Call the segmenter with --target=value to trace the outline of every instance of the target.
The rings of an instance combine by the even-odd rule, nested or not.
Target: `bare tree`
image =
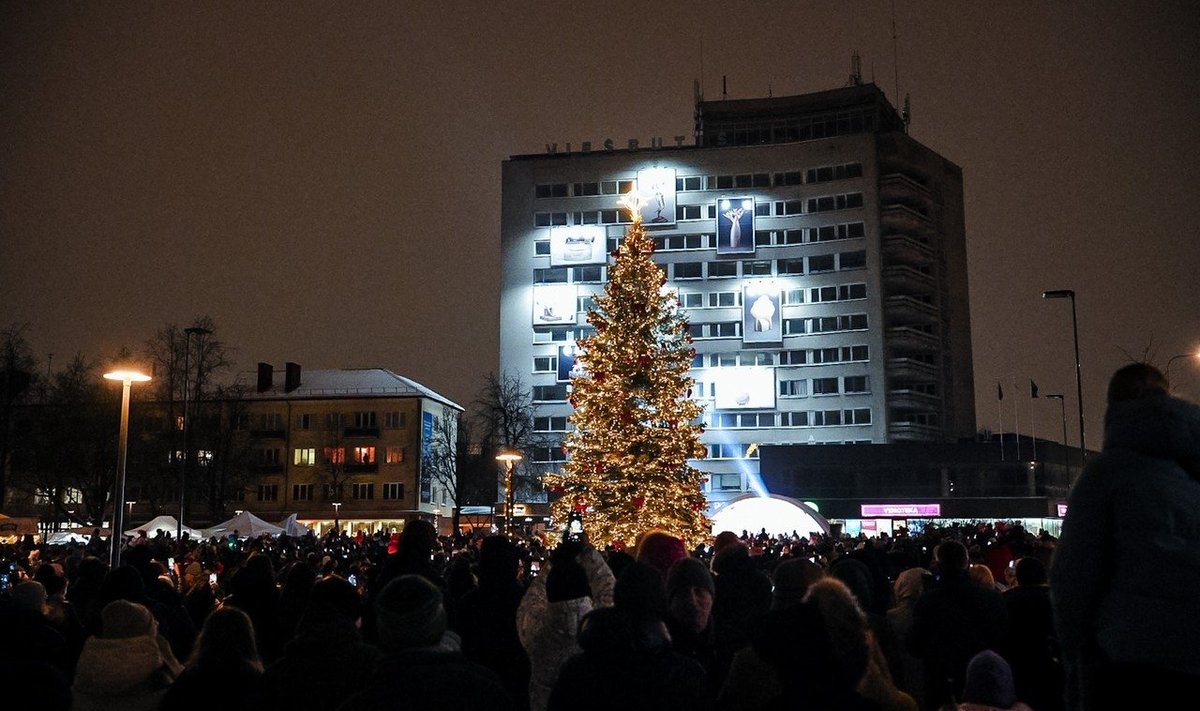
[[[30,401],[34,383],[37,379],[34,370],[36,362],[26,335],[28,324],[10,325],[0,330],[0,504],[4,503],[8,481],[6,476],[12,464],[13,451],[24,439],[17,437],[18,408]]]
[[[452,527],[455,532],[459,530],[461,507],[472,504],[491,505],[494,501],[494,461],[485,463],[479,445],[473,440],[474,428],[471,420],[452,408],[444,408],[441,415],[434,420],[433,435],[429,455],[422,465],[431,474],[433,481],[448,492],[452,505]]]
[[[477,425],[480,431],[480,453],[493,468],[493,474],[497,482],[497,494],[502,491],[499,470],[494,461],[495,454],[503,449],[512,449],[522,453],[523,459],[515,466],[513,474],[514,498],[530,501],[539,498],[544,491],[541,480],[541,472],[529,461],[535,448],[547,446],[549,439],[535,431],[533,397],[531,388],[525,384],[518,374],[507,372],[499,376],[489,372],[474,404]]]

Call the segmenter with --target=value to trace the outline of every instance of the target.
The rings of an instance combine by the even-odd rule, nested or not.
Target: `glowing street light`
[[[499,451],[495,459],[505,464],[505,534],[511,536],[512,532],[513,512],[513,496],[512,475],[515,464],[523,458],[519,452],[509,449]]]
[[[340,507],[342,506],[342,502],[336,501],[331,503],[335,510],[335,525],[334,529],[336,533],[340,534]]]
[[[1081,471],[1086,461],[1086,450],[1084,430],[1084,413],[1082,395],[1081,367],[1078,334],[1076,306],[1075,300],[1076,296],[1074,290],[1065,289],[1043,291],[1042,295],[1043,299],[1061,299],[1066,298],[1070,299],[1074,340],[1074,347],[1076,370],[1077,396],[1079,423],[1081,460],[1080,465]]]
[[[124,521],[125,483],[127,455],[128,423],[131,383],[136,382],[148,382],[151,377],[135,370],[117,370],[103,374],[105,379],[122,381],[122,398],[117,471],[114,496],[113,528],[110,539],[110,567],[114,569],[120,565],[120,540],[123,535]]]

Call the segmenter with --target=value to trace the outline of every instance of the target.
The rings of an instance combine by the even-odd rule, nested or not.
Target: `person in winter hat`
[[[101,612],[102,634],[86,640],[78,663],[73,687],[74,711],[135,711],[157,709],[166,691],[182,669],[165,640],[159,637],[157,621],[145,606],[124,600],[115,600],[106,605]]]
[[[719,684],[722,676],[717,662],[715,641],[712,622],[712,613],[715,590],[715,583],[706,565],[698,559],[688,557],[678,561],[670,568],[666,585],[668,609],[667,626],[671,636],[673,649],[700,662],[706,670],[713,684]]]
[[[968,664],[962,702],[957,707],[958,711],[1032,711],[1029,706],[1019,701],[1015,690],[1012,671],[1007,661],[993,650],[983,650],[975,655]]]

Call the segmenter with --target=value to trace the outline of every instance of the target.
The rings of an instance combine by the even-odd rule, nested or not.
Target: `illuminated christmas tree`
[[[638,200],[629,195],[622,205],[631,212],[633,223],[614,256],[604,294],[598,295],[587,317],[596,334],[580,341],[576,359],[584,368],[584,376],[575,378],[571,395],[573,431],[568,434],[563,448],[569,456],[561,474],[546,477],[552,491],[562,494],[552,508],[555,520],[565,522],[572,511],[584,512],[584,524],[590,540],[599,546],[614,542],[631,545],[641,532],[658,528],[685,539],[690,547],[710,537],[711,525],[704,513],[706,500],[701,487],[706,474],[688,464],[688,460],[705,456],[706,448],[697,440],[704,427],[697,422],[703,408],[690,398],[693,382],[688,375],[694,355],[688,325],[675,294],[664,291],[665,274],[652,260],[653,244],[642,225]]]

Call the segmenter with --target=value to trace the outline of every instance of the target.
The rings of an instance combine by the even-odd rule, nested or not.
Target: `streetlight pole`
[[[1064,465],[1068,472],[1068,480],[1069,478],[1069,461],[1066,454],[1067,440],[1067,428],[1065,412],[1065,399],[1063,394],[1049,394],[1045,396],[1047,399],[1058,400],[1060,403],[1060,407],[1062,426],[1064,454]]]
[[[197,326],[185,328],[185,358],[183,378],[183,424],[182,429],[183,457],[179,467],[178,487],[179,505],[179,513],[177,524],[176,546],[181,544],[185,504],[186,470],[190,459],[189,454],[188,435],[190,418],[189,411],[190,337],[197,334],[198,343],[202,343],[202,337],[213,332],[209,329]]]
[[[335,514],[334,529],[335,533],[340,534],[340,507],[343,503],[339,501],[336,501],[331,503],[335,510]]]
[[[113,529],[110,538],[110,568],[114,569],[120,565],[120,540],[123,535],[124,519],[125,485],[127,455],[128,421],[131,386],[132,382],[147,382],[151,377],[133,370],[119,370],[103,374],[105,379],[122,381],[122,398],[117,470],[114,497]]]
[[[1081,471],[1086,462],[1086,451],[1084,427],[1084,412],[1082,394],[1081,365],[1078,334],[1076,305],[1076,295],[1074,290],[1065,289],[1043,291],[1042,295],[1044,299],[1056,299],[1069,298],[1071,302],[1071,308],[1074,343],[1074,349],[1076,369],[1077,395],[1080,441]]]
[[[516,462],[522,460],[522,455],[514,450],[503,450],[496,455],[496,459],[503,462],[505,466],[505,535],[511,537],[512,533],[513,511],[513,470]]]
[[[1175,361],[1182,358],[1195,358],[1200,363],[1200,352],[1196,353],[1189,353],[1174,355],[1168,359],[1164,372],[1164,377],[1167,381],[1169,388],[1170,382],[1170,372],[1171,364]]]

